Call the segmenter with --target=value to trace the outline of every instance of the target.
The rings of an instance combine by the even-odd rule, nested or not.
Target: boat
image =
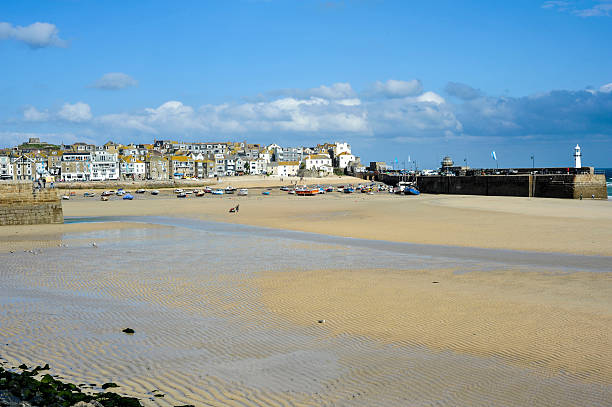
[[[264,191],[263,190],[262,195],[270,195],[270,191]]]
[[[212,191],[213,190],[209,187],[205,187],[204,189],[203,187],[203,192],[207,193],[211,193]]]
[[[187,190],[182,193],[189,195],[190,195],[194,193],[194,191],[188,190]]]
[[[414,186],[410,186],[404,189],[404,194],[407,195],[420,195],[420,191]]]
[[[238,191],[238,196],[248,196],[248,189],[243,188]]]
[[[194,195],[197,197],[203,197],[205,194],[205,192],[203,191],[199,191]]]
[[[224,191],[221,189],[217,189],[210,192],[214,195],[224,195]]]
[[[119,189],[115,194],[118,196],[122,196],[125,195],[125,191],[123,189]]]
[[[297,192],[293,189],[292,189],[288,191],[288,195],[289,194],[295,195],[296,193]]]
[[[62,198],[64,200],[69,200],[70,198],[70,196],[68,195],[63,195]]]
[[[91,192],[85,192],[84,195],[84,197],[94,197],[95,195],[95,193]]]
[[[158,195],[159,193],[159,191],[157,190],[153,190],[149,193],[151,193],[151,195]]]
[[[187,196],[188,195],[184,192],[180,192],[182,193],[178,193],[177,196],[176,194],[177,198],[186,198]]]
[[[319,194],[320,191],[319,188],[309,188],[305,186],[297,188],[296,187],[295,194],[299,196],[313,196]]]
[[[138,194],[143,194],[145,193],[145,189],[138,189],[134,192]]]
[[[413,195],[420,195],[420,192],[412,182],[400,181],[397,187],[395,192],[396,194]]]
[[[175,195],[176,194],[180,194],[184,192],[183,189],[178,188],[174,190]]]
[[[327,192],[334,192],[334,188],[332,186],[328,186],[325,190]]]
[[[134,198],[134,196],[129,193],[125,193],[127,194],[124,194],[122,199],[125,200],[133,200]]]
[[[234,194],[236,192],[236,188],[229,186],[225,188],[225,193],[228,194]]]
[[[353,187],[349,186],[343,189],[343,193],[347,194],[352,193],[355,191]]]
[[[101,195],[101,196],[106,197],[113,195],[113,191],[104,191]]]
[[[282,191],[288,191],[291,189],[287,186],[281,186],[280,189]]]
[[[101,195],[101,201],[108,201],[109,199],[109,197],[104,195]]]

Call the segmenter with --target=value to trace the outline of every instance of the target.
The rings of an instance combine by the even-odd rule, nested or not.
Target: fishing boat
[[[319,188],[311,188],[304,186],[302,187],[296,188],[295,193],[299,196],[312,196],[316,195],[320,192]]]
[[[238,196],[248,196],[248,189],[243,188],[238,191]]]
[[[125,200],[133,200],[134,198],[134,196],[129,193],[125,193],[127,194],[124,194],[122,199]]]
[[[159,193],[159,191],[157,190],[153,190],[149,193],[151,193],[151,195],[158,195]]]

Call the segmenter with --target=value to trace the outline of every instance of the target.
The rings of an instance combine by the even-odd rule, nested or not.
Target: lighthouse
[[[582,168],[581,159],[581,150],[579,145],[577,144],[575,148],[574,147],[575,153],[574,151],[575,164],[575,168]]]

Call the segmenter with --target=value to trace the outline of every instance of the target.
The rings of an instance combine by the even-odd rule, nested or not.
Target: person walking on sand
[[[237,204],[235,208],[235,211],[238,212],[239,210],[239,204]]]

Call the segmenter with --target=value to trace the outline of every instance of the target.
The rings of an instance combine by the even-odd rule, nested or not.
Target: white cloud
[[[99,89],[110,90],[116,90],[121,89],[132,86],[136,86],[138,82],[130,76],[124,73],[119,72],[107,73],[105,74],[95,82],[91,86]]]
[[[395,80],[391,79],[384,82],[378,81],[374,83],[373,88],[369,93],[374,96],[382,96],[390,98],[398,97],[415,96],[421,94],[423,91],[423,86],[420,80],[415,79],[410,81]]]
[[[32,106],[29,106],[24,109],[23,114],[24,120],[27,121],[34,122],[45,121],[49,119],[50,115],[48,111],[40,111],[36,109],[36,108]]]
[[[612,0],[593,0],[578,2],[579,1],[553,0],[551,1],[546,1],[542,4],[542,8],[556,10],[560,12],[567,12],[582,17],[595,17],[612,16]]]
[[[600,87],[599,91],[603,93],[611,93],[612,91],[612,83],[609,83]]]
[[[78,102],[74,104],[65,103],[59,111],[57,115],[61,119],[71,122],[76,122],[76,123],[89,121],[93,117],[91,111],[90,106],[87,104],[82,102]]]
[[[13,39],[22,42],[35,49],[52,46],[63,47],[67,46],[67,42],[63,40],[59,37],[59,31],[54,24],[37,22],[27,26],[13,26],[12,24],[5,22],[0,22],[0,40]]]

